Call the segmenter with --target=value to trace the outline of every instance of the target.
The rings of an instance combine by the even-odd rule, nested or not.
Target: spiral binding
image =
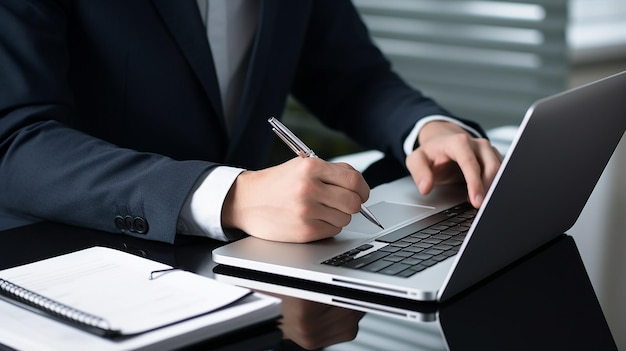
[[[17,285],[4,279],[0,278],[0,295],[4,296],[10,299],[30,306],[40,311],[61,319],[72,322],[84,327],[96,329],[101,334],[115,333],[111,329],[108,321],[103,318],[87,313],[53,300]]]

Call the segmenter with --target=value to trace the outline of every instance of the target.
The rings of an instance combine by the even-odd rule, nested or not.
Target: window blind
[[[457,0],[352,0],[359,10],[375,41],[391,61],[395,70],[411,84],[437,100],[454,113],[478,121],[486,128],[519,124],[529,106],[538,99],[561,91],[565,88],[568,74],[568,62],[566,36],[568,17],[568,0],[481,1]]]

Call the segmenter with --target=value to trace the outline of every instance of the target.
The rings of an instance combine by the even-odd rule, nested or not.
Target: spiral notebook
[[[166,265],[117,250],[101,247],[94,247],[0,271],[0,299],[49,318],[91,333],[110,338],[134,336],[203,317],[206,322],[196,327],[213,326],[217,333],[233,330],[260,321],[275,318],[280,314],[279,300],[253,292],[248,289],[225,284],[193,273],[175,269]],[[254,318],[234,313],[230,314],[228,320],[211,319],[210,314],[239,305],[251,295],[255,295],[256,300],[266,300],[255,308],[261,311]]]

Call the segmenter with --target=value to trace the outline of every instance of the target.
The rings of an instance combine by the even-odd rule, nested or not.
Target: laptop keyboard
[[[358,255],[373,248],[373,244],[365,244],[323,262],[325,264],[402,277],[409,277],[450,257],[456,255],[476,214],[476,210],[468,203],[464,203],[419,221],[413,224],[382,236],[374,241],[387,245],[363,255]]]

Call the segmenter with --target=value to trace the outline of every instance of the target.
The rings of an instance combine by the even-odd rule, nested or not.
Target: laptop
[[[353,216],[352,222],[335,237],[305,244],[275,242],[248,237],[213,250],[213,258],[216,263],[413,300],[444,302],[556,238],[573,226],[626,129],[626,71],[586,85],[537,101],[528,110],[481,207],[476,210],[467,205],[464,186],[439,186],[428,196],[421,196],[409,176],[372,188],[367,205],[385,227],[382,231],[357,214]]]

